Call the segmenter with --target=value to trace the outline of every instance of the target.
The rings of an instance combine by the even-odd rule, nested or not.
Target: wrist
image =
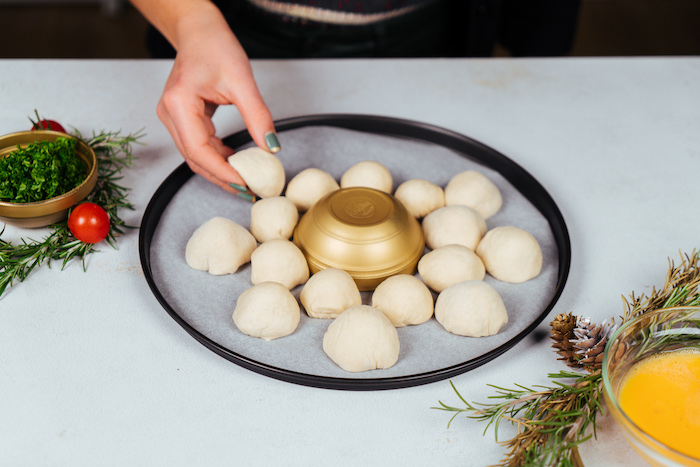
[[[225,19],[218,8],[213,3],[208,0],[190,0],[187,5],[183,5],[183,9],[178,14],[173,28],[172,39],[168,38],[175,49],[179,51],[180,47],[184,44],[195,43],[207,36],[214,31],[218,31],[222,29],[227,32],[231,32]]]
[[[213,24],[226,21],[219,10],[210,0],[129,0],[152,25],[161,32],[161,33],[176,50],[186,41],[185,37],[195,34],[208,24]]]

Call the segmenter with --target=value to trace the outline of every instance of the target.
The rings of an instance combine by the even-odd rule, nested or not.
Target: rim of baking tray
[[[556,288],[548,304],[531,324],[507,342],[494,349],[479,356],[456,365],[417,374],[382,378],[340,378],[302,373],[262,363],[228,349],[212,340],[189,325],[166,300],[156,285],[151,271],[150,248],[152,238],[161,216],[171,199],[184,183],[194,174],[184,162],[173,171],[161,184],[152,197],[144,213],[139,234],[139,254],[145,278],[154,296],[173,319],[194,338],[214,353],[244,368],[275,379],[306,386],[329,389],[362,391],[396,389],[416,386],[443,380],[474,369],[492,360],[506,352],[534,330],[550,312],[560,297],[568,277],[571,260],[571,247],[569,235],[563,216],[553,199],[536,179],[514,161],[490,147],[465,135],[431,124],[393,117],[359,114],[316,114],[283,119],[275,122],[275,127],[278,132],[309,126],[332,126],[358,131],[430,142],[453,150],[461,155],[499,172],[544,215],[548,222],[558,249],[558,268]],[[233,148],[237,148],[253,141],[246,129],[224,138],[224,144]]]

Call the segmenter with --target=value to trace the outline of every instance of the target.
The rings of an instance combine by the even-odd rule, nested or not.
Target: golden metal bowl
[[[88,173],[85,180],[78,186],[70,191],[59,196],[44,201],[25,203],[14,203],[0,201],[0,222],[5,222],[20,227],[31,228],[42,227],[65,219],[68,209],[82,201],[93,189],[97,181],[97,158],[92,148],[78,139],[76,146],[76,154],[81,158],[88,168]],[[16,150],[19,144],[23,148],[36,141],[53,141],[60,137],[74,138],[64,133],[48,130],[35,130],[13,133],[0,137],[0,158],[8,156],[12,152]]]
[[[422,230],[418,222],[399,201],[389,194],[371,188],[353,187],[332,192],[321,199],[301,218],[294,232],[294,242],[306,256],[312,274],[331,267],[345,270],[352,276],[361,291],[372,290],[387,277],[398,274],[413,274],[425,248]]]

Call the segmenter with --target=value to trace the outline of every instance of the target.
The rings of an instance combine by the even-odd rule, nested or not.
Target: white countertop
[[[117,250],[101,244],[99,253],[89,256],[87,273],[77,264],[39,268],[0,298],[0,466],[168,465],[417,466],[487,465],[497,463],[505,453],[482,423],[458,417],[448,429],[449,414],[430,409],[440,401],[459,404],[447,381],[400,390],[361,392],[316,389],[278,381],[244,369],[214,354],[189,336],[159,305],[144,279],[139,260],[137,229],[120,239]],[[668,261],[700,246],[700,221],[697,216],[700,193],[700,58],[514,59],[257,61],[253,64],[259,87],[276,119],[320,113],[359,113],[400,117],[442,126],[478,140],[509,156],[539,180],[557,202],[569,229],[572,247],[571,271],[561,299],[536,331],[496,360],[451,380],[469,401],[485,402],[492,393],[487,384],[503,386],[548,384],[547,374],[564,369],[545,336],[555,314],[569,312],[598,321],[623,313],[622,295],[647,293],[663,283]],[[101,129],[131,132],[145,126],[147,147],[137,148],[138,161],[123,177],[136,211],[122,213],[127,223],[138,224],[155,189],[182,160],[154,111],[171,62],[163,61],[65,61],[1,60],[0,69],[0,135],[26,129],[35,111],[88,133]],[[636,465],[637,459],[614,432],[615,450],[591,443],[581,449],[586,465]],[[220,109],[215,121],[221,136],[243,129],[241,120],[234,108]],[[1,239],[14,242],[24,236],[40,238],[45,232],[7,228]],[[500,437],[505,440],[513,433],[506,427]]]

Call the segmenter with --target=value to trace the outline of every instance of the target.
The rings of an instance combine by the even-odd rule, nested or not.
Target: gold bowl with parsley
[[[70,208],[85,199],[95,186],[98,177],[96,155],[92,148],[82,141],[68,134],[49,130],[33,130],[10,134],[0,137],[0,221],[20,227],[32,228],[41,227],[64,220]]]

